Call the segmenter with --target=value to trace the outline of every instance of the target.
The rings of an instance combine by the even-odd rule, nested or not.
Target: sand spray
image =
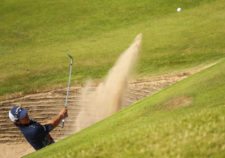
[[[133,68],[137,60],[139,50],[140,50],[142,39],[142,34],[138,34],[134,41],[126,51],[121,54],[121,55],[109,72],[106,78],[96,87],[91,86],[92,82],[89,80],[81,91],[80,102],[79,101],[80,110],[76,120],[76,131],[78,131],[93,124],[94,123],[99,121],[111,115],[121,109],[122,104],[127,88],[129,78]]]

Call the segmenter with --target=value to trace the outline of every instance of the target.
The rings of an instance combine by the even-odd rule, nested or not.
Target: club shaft
[[[68,104],[68,100],[70,89],[71,79],[72,71],[73,57],[72,56],[68,54],[69,60],[70,58],[69,71],[69,78],[67,86],[67,90],[66,95],[65,102],[64,105],[66,109]],[[64,120],[63,118],[61,127],[63,128],[64,126],[65,118]]]
[[[70,90],[71,79],[72,69],[72,63],[71,61],[69,68],[69,78],[67,87],[67,91],[66,95],[65,104],[64,103],[65,107],[67,107],[69,94]],[[72,60],[72,59],[71,58],[71,60]]]

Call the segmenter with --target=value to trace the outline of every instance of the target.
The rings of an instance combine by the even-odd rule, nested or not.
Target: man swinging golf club
[[[9,117],[12,122],[18,127],[26,139],[36,151],[44,147],[53,143],[54,143],[54,139],[50,136],[49,132],[53,130],[56,127],[62,122],[62,129],[64,126],[65,118],[68,116],[67,111],[68,98],[69,94],[71,78],[72,70],[73,58],[72,56],[68,54],[69,60],[70,60],[69,65],[69,77],[67,89],[67,93],[65,101],[64,107],[54,119],[50,120],[46,124],[42,125],[39,123],[30,119],[27,110],[19,106],[13,106],[13,107],[9,112]]]
[[[51,120],[49,120],[46,124],[42,125],[39,123],[29,118],[28,112],[26,109],[16,105],[15,104],[9,112],[9,117],[12,122],[18,127],[26,139],[35,150],[38,150],[44,147],[53,143],[55,142],[49,133],[51,131],[60,124],[61,120],[67,117],[67,109],[65,108],[62,109],[56,117]]]

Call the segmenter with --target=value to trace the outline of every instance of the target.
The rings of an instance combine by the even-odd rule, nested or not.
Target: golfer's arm
[[[54,128],[58,126],[63,118],[63,116],[59,114],[57,116],[48,122],[48,124],[51,124]]]
[[[53,128],[57,127],[61,121],[63,119],[67,117],[68,117],[67,110],[66,108],[63,108],[56,117],[55,117],[51,120],[47,121],[46,125],[47,124],[49,124],[53,126]]]

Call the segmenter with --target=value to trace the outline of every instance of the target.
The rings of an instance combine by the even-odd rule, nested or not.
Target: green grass
[[[144,39],[137,70],[139,76],[146,76],[181,70],[199,65],[213,62],[225,57],[225,0],[143,0],[139,1],[131,0],[116,0],[112,1],[104,0],[58,0],[52,1],[48,0],[42,1],[20,0],[1,0],[0,6],[0,97],[14,93],[28,93],[51,88],[66,86],[68,66],[68,60],[66,55],[69,51],[75,58],[75,63],[73,69],[73,85],[83,82],[88,78],[98,79],[103,77],[113,64],[121,52],[127,48],[136,34],[142,31]],[[138,157],[142,158],[147,157],[225,157],[225,128],[224,124],[225,102],[224,97],[225,83],[225,60],[208,69],[159,92],[153,96],[144,99],[97,124],[44,149],[27,156],[31,158],[40,157],[77,157],[81,158],[94,157]],[[175,12],[177,7],[184,9],[179,13]]]
[[[70,158],[76,157],[83,158],[92,158],[109,157],[116,158],[121,157],[125,158],[133,157],[137,158],[162,157],[182,157],[187,158],[191,157],[196,158],[214,157],[223,158],[225,155],[225,146],[224,142],[225,138],[225,103],[224,94],[225,86],[224,82],[225,78],[225,59],[222,62],[210,68],[192,76],[167,88],[152,96],[140,101],[126,109],[84,130],[42,150],[26,156],[26,158],[47,157],[55,158],[59,157]],[[184,98],[180,102],[178,98]],[[185,103],[188,99],[188,104]]]
[[[56,87],[66,86],[68,65],[66,54],[69,51],[75,58],[74,70],[72,78],[74,82],[79,83],[90,77],[96,79],[102,78],[108,71],[122,51],[127,48],[136,34],[142,32],[144,36],[143,45],[137,70],[138,74],[142,76],[153,75],[166,72],[177,71],[194,66],[211,62],[219,59],[225,57],[225,21],[225,5],[224,0],[200,0],[196,1],[190,0],[144,0],[140,1],[130,0],[118,0],[114,1],[100,0],[82,0],[66,1],[59,0],[55,1],[45,0],[46,1],[14,0],[4,0],[0,2],[0,60],[0,96],[18,92],[23,94]],[[177,7],[182,7],[183,11],[179,13],[175,12]]]

